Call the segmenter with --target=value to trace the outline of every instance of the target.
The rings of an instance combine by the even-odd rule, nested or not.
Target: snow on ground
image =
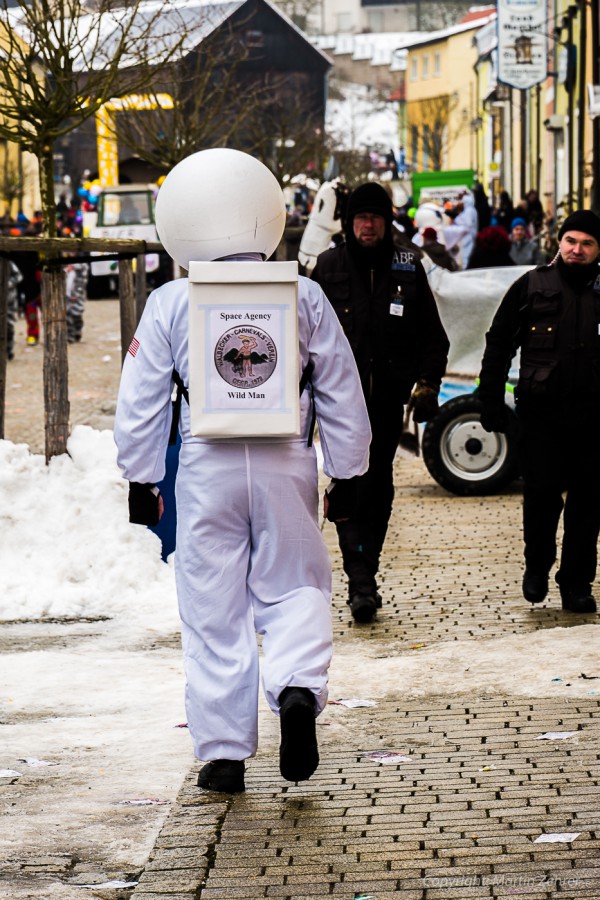
[[[127,486],[118,471],[112,433],[77,425],[68,443],[69,454],[45,463],[43,457],[30,454],[27,447],[0,440],[0,616],[3,671],[0,689],[0,768],[20,772],[5,809],[5,828],[0,839],[0,867],[20,873],[7,881],[7,900],[19,900],[42,895],[50,900],[85,900],[90,890],[47,877],[43,884],[23,877],[18,861],[45,857],[81,860],[75,872],[80,885],[131,877],[143,867],[184,778],[194,761],[185,722],[184,688],[173,564],[160,561],[160,540],[146,529],[127,522]],[[597,683],[579,677],[599,674],[595,625],[583,624],[574,629],[556,628],[525,635],[508,634],[488,640],[450,641],[406,655],[392,643],[352,642],[335,650],[330,681],[330,698],[380,698],[463,694],[579,697],[592,694]],[[260,754],[276,758],[279,726],[260,697]],[[323,744],[352,740],[352,719],[320,731]],[[138,800],[160,800],[158,804],[139,807],[128,805]]]
[[[53,458],[47,467],[43,456],[30,454],[27,445],[0,441],[0,526],[2,530],[0,619],[15,619],[68,616],[126,615],[130,626],[134,619],[151,617],[155,627],[176,627],[177,621],[173,567],[160,561],[160,539],[144,527],[130,525],[127,518],[127,483],[122,479],[116,463],[116,451],[111,430],[99,432],[87,426],[77,426],[68,441],[68,454]]]
[[[147,529],[127,522],[127,487],[118,470],[112,432],[76,426],[68,443],[69,456],[55,457],[47,467],[42,456],[31,455],[26,446],[0,440],[0,519],[3,537],[0,552],[0,620],[105,616],[111,617],[115,629],[126,627],[132,641],[145,635],[177,632],[178,628],[177,607],[172,556],[166,565],[160,559],[160,540]],[[597,649],[594,645],[595,625],[582,625],[577,628],[543,629],[533,634],[497,636],[489,640],[459,641],[427,648],[418,655],[391,655],[382,659],[369,658],[368,648],[361,662],[362,691],[378,697],[401,689],[404,696],[419,696],[433,692],[451,694],[485,690],[532,696],[549,696],[559,689],[551,678],[568,679],[597,670]],[[331,672],[332,690],[338,694],[352,685],[355,665],[355,648],[337,649]],[[570,689],[570,696],[587,695],[595,685],[581,680]]]

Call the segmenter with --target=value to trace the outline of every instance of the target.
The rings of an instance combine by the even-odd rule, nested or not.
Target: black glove
[[[481,427],[487,432],[492,433],[507,433],[509,424],[507,407],[504,403],[500,404],[496,403],[483,403],[480,416]]]
[[[414,423],[422,423],[434,418],[437,414],[439,410],[438,396],[439,394],[439,387],[423,379],[419,379],[407,404],[407,412],[412,414]]]
[[[334,522],[344,519],[350,519],[355,518],[357,510],[358,500],[358,475],[350,479],[333,479],[326,490],[326,494],[328,499],[328,508],[326,517],[329,521]]]
[[[159,511],[159,503],[160,493],[156,487],[150,483],[143,483],[129,482],[129,520],[131,523],[151,526],[158,524],[160,516]]]

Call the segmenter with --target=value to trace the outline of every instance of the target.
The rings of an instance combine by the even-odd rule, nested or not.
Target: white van
[[[96,221],[89,229],[89,236],[95,238],[112,238],[144,240],[148,242],[158,242],[158,237],[155,226],[154,209],[156,187],[149,184],[129,184],[103,188],[98,198]],[[114,260],[102,260],[102,254],[98,254],[98,260],[91,263],[89,290],[90,295],[98,295],[105,291],[116,291],[118,283],[118,262]],[[158,273],[160,265],[159,254],[154,253],[146,255],[146,274]]]

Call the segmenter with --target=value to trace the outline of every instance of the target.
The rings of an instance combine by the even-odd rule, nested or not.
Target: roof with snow
[[[426,38],[430,32],[388,32],[370,33],[348,34],[349,33],[311,36],[309,39],[313,45],[323,51],[327,51],[332,58],[341,55],[349,55],[355,61],[370,61],[371,65],[389,66],[394,71],[406,69],[406,51],[403,49],[415,39]]]
[[[439,42],[447,39],[455,35],[481,28],[489,22],[495,21],[496,17],[496,9],[489,7],[485,7],[478,11],[474,10],[473,13],[479,13],[468,21],[463,21],[457,25],[435,31],[429,32],[426,36],[415,39],[404,45],[407,49],[412,49],[417,47]]]
[[[229,18],[246,4],[248,0],[147,0],[134,8],[128,7],[112,8],[101,13],[91,12],[75,20],[66,20],[65,32],[74,57],[74,68],[79,71],[100,69],[113,60],[125,29],[131,28],[128,44],[132,51],[121,55],[120,68],[127,68],[142,63],[157,65],[167,58],[171,61],[184,58]],[[270,0],[259,0],[274,14],[281,19],[330,66],[332,61]],[[20,8],[8,12],[10,22],[28,44],[35,48],[35,39],[27,27],[27,12]],[[136,36],[141,39],[136,47]]]

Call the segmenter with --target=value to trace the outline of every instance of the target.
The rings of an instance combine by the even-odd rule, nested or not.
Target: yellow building
[[[0,217],[10,216],[14,219],[21,210],[29,219],[40,207],[39,169],[36,157],[31,153],[22,150],[20,145],[4,137],[0,137]],[[10,95],[2,90],[0,83],[0,123],[2,119],[2,105],[10,106]],[[10,52],[10,46],[5,33],[0,33],[0,49],[4,52]]]
[[[547,0],[548,78],[524,91],[497,82],[497,35],[494,21],[474,34],[474,42],[477,52],[477,155],[480,178],[491,198],[496,201],[501,190],[506,190],[515,205],[532,189],[538,191],[543,207],[549,215],[561,218],[572,209],[591,206],[594,170],[593,131],[588,112],[588,85],[594,82],[594,54],[592,48],[592,13],[589,3],[574,4],[568,0]]]
[[[406,95],[407,125],[406,142],[407,158],[415,171],[426,171],[478,168],[476,122],[478,115],[475,66],[477,55],[473,42],[474,32],[491,19],[490,10],[483,10],[469,22],[433,33],[407,46]]]

